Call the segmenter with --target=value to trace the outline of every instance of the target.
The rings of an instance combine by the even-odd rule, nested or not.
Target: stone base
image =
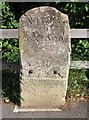
[[[59,111],[59,112],[63,110],[59,109],[34,109],[26,108],[28,109],[24,108],[22,109],[17,106],[15,106],[14,110],[12,111],[16,113],[21,112],[43,112],[41,111],[46,112],[48,111],[49,112],[55,111],[53,112]]]
[[[50,78],[34,79],[36,78],[32,79],[32,78],[26,80],[26,77],[24,81],[23,79],[22,85],[21,89],[22,87],[22,90],[21,95],[24,100],[21,100],[21,109],[27,108],[38,109],[59,109],[60,107],[61,106],[65,104],[66,89],[67,81],[63,80],[65,79]]]

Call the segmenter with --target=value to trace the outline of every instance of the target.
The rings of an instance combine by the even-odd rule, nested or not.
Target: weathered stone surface
[[[67,15],[66,15],[51,7],[46,6],[44,7],[35,8],[31,10],[30,10],[21,16],[20,20],[19,29],[19,38],[21,62],[21,91],[21,95],[24,100],[21,101],[21,107],[24,108],[52,108],[58,108],[65,103],[66,90],[67,90],[68,77],[70,61],[70,50],[71,52],[70,43],[70,30],[69,23]]]

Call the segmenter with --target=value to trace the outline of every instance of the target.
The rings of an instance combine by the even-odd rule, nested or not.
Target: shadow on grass
[[[89,69],[88,68],[86,72],[86,76],[89,80]]]
[[[89,69],[87,69],[86,74],[87,79],[88,77],[88,92],[89,90]],[[88,94],[89,96],[89,93]]]
[[[2,74],[2,90],[3,98],[7,98],[11,100],[10,101],[18,105],[20,105],[20,83],[19,76],[19,72],[15,71],[3,71]]]

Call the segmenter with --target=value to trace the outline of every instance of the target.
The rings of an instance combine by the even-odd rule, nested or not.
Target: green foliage
[[[67,14],[68,14],[70,23],[70,27],[73,28],[89,28],[89,23],[88,25],[89,17],[89,2],[85,3],[79,3],[75,2],[77,3],[68,3],[63,5],[63,3],[58,3],[58,6],[61,6],[59,7],[60,11],[61,11]],[[71,56],[72,60],[89,60],[89,39],[72,39],[72,52]]]
[[[19,43],[18,39],[4,39],[2,40],[3,46],[2,45],[3,51],[2,50],[3,59],[1,60],[6,61],[11,61],[15,62],[19,61],[19,50],[18,41]]]
[[[87,39],[73,39],[72,42],[72,54],[71,58],[74,60],[89,60],[89,40]]]
[[[75,2],[77,3],[67,3],[63,5],[63,3],[58,3],[58,7],[57,8],[61,11],[67,14],[68,14],[70,23],[70,27],[73,28],[89,28],[89,23],[88,25],[89,17],[89,2],[85,3],[79,3]],[[72,54],[71,56],[72,60],[89,60],[89,39],[72,39]]]
[[[18,39],[2,39],[2,61],[15,61],[13,62],[19,61],[19,43]],[[14,29],[18,27],[18,23],[16,19],[15,21],[15,16],[11,11],[10,13],[10,8],[8,4],[8,3],[3,2],[2,5],[2,23],[1,28],[4,29]]]
[[[66,3],[62,4],[64,3],[59,3],[57,8],[62,12],[66,13],[69,17],[70,24],[71,28],[89,28],[89,23],[88,25],[89,17],[89,2],[85,3],[72,2],[70,3]]]
[[[15,21],[15,17],[14,12],[13,14],[10,10],[10,8],[8,4],[9,3],[2,2],[2,23],[1,28],[3,28],[14,29],[18,27],[18,23],[16,19]]]
[[[84,97],[89,96],[89,90],[88,92],[89,84],[89,75],[88,74],[89,70],[70,70],[69,78],[68,93],[68,97],[73,97],[71,96],[76,97],[82,97],[80,96]]]

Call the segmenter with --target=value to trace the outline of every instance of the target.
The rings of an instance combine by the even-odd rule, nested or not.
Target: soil
[[[88,102],[89,101],[89,97],[84,97],[86,98],[83,97],[74,98],[76,97],[70,97],[72,98],[67,98],[66,101],[65,105],[61,106],[60,108],[63,110],[71,108],[71,106],[73,106],[77,104],[79,102]]]

